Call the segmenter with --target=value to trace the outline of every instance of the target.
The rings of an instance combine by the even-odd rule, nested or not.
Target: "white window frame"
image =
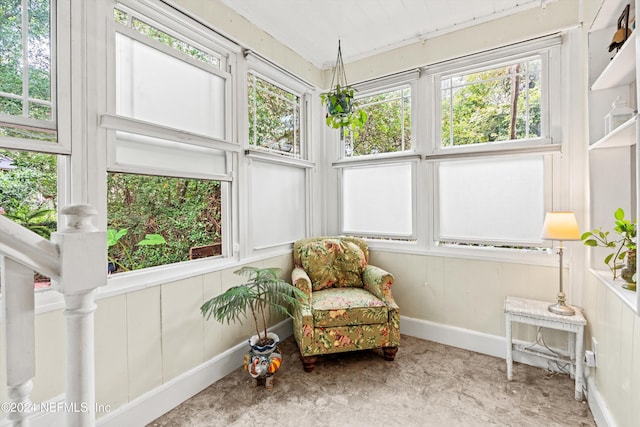
[[[216,180],[221,182],[222,214],[223,219],[222,234],[222,257],[207,258],[157,266],[116,275],[109,278],[109,283],[117,288],[139,287],[141,280],[160,283],[222,267],[236,262],[237,248],[234,225],[237,220],[237,209],[233,201],[236,196],[237,160],[241,147],[237,140],[236,125],[236,95],[234,69],[239,48],[210,30],[163,6],[125,0],[113,4],[116,8],[140,18],[144,22],[157,28],[206,52],[210,52],[221,59],[219,68],[198,60],[159,42],[115,21],[113,17],[113,7],[109,8],[106,37],[107,67],[106,110],[100,114],[100,126],[106,130],[106,172],[118,172],[198,179]],[[116,114],[116,61],[115,46],[116,32],[225,79],[225,125],[224,138],[220,139]],[[118,163],[116,155],[116,134],[118,130],[139,135],[171,140],[187,149],[223,151],[226,164],[225,171],[221,173],[193,172],[187,168],[177,172],[151,166],[140,166]]]
[[[429,251],[456,256],[467,256],[483,258],[497,256],[520,257],[529,250],[505,249],[491,246],[494,242],[486,242],[489,247],[439,245],[439,198],[438,167],[439,163],[459,159],[476,159],[488,156],[511,156],[537,154],[544,155],[544,211],[553,210],[554,192],[561,184],[557,168],[562,167],[558,159],[562,149],[561,60],[561,36],[554,35],[484,53],[477,54],[434,66],[424,68],[432,112],[430,116],[431,130],[427,142],[425,159],[429,180],[428,205],[431,206],[429,214],[427,247]],[[543,93],[541,103],[541,137],[523,140],[493,142],[447,147],[441,147],[441,117],[440,113],[441,97],[440,77],[456,73],[473,72],[513,62],[539,54],[542,60],[541,81]],[[552,243],[541,240],[535,244],[537,248],[550,248]],[[519,245],[515,241],[513,246]]]
[[[0,136],[0,147],[8,149],[34,151],[44,153],[68,155],[71,153],[71,143],[68,129],[70,125],[69,115],[70,109],[70,100],[66,97],[59,97],[57,93],[70,93],[70,83],[65,76],[69,75],[68,70],[60,73],[59,67],[67,68],[69,66],[62,61],[58,61],[59,49],[62,55],[68,55],[65,41],[69,36],[67,28],[60,28],[62,33],[58,34],[57,15],[68,13],[69,7],[66,0],[50,0],[50,70],[51,92],[49,104],[51,111],[51,120],[43,120],[0,113],[0,122],[26,126],[44,130],[55,130],[57,134],[57,142],[48,142],[27,138],[20,138]],[[4,94],[12,98],[21,99],[28,98],[28,81],[23,86],[23,91],[22,95]],[[28,10],[28,0],[22,0],[23,10]],[[23,28],[27,27],[26,23],[28,18],[23,14],[22,22]],[[23,43],[23,53],[27,56],[28,43]],[[28,37],[28,33],[23,32],[23,41]],[[29,65],[25,63],[25,69]]]
[[[304,170],[305,208],[305,238],[311,234],[313,205],[312,188],[315,164],[313,160],[313,151],[310,146],[312,127],[312,98],[314,91],[314,86],[267,60],[258,54],[250,50],[244,50],[243,55],[245,59],[244,65],[246,72],[238,75],[239,85],[244,86],[239,91],[241,100],[248,100],[248,75],[252,74],[278,87],[299,97],[300,119],[299,137],[300,141],[300,157],[298,158],[272,150],[258,148],[250,143],[249,136],[248,103],[244,104],[245,108],[238,111],[240,123],[246,123],[242,137],[243,142],[246,172],[243,176],[246,190],[243,201],[247,206],[246,212],[255,214],[260,208],[253,205],[252,198],[248,196],[253,194],[252,188],[251,165],[255,162],[270,163]],[[243,255],[247,257],[273,255],[281,253],[290,253],[293,241],[277,241],[264,245],[257,246],[254,241],[253,220],[246,215],[241,220],[247,231],[244,245],[246,249]]]
[[[408,242],[414,245],[417,238],[417,220],[418,216],[417,203],[417,194],[416,190],[418,181],[419,155],[405,156],[394,159],[386,159],[379,161],[371,160],[347,164],[343,163],[335,165],[339,170],[338,173],[339,220],[340,234],[357,236],[371,239],[373,242],[378,240],[404,243]],[[344,171],[364,167],[393,165],[394,164],[409,164],[411,167],[411,205],[410,209],[411,213],[411,232],[408,234],[398,234],[367,232],[352,230],[346,228],[344,214]],[[384,208],[385,202],[383,199],[378,201],[382,210]]]
[[[353,135],[351,132],[347,132],[344,138],[341,139],[342,150],[340,156],[344,159],[359,159],[383,155],[400,155],[413,153],[415,152],[414,141],[415,137],[413,132],[415,128],[414,123],[414,112],[415,103],[414,99],[417,83],[417,81],[410,81],[403,83],[399,83],[395,85],[388,85],[374,89],[370,89],[366,92],[362,92],[358,89],[355,97],[355,101],[358,102],[365,98],[381,94],[397,91],[403,92],[407,87],[410,91],[411,117],[411,127],[409,130],[409,136],[408,140],[412,148],[405,150],[393,152],[388,152],[372,154],[368,154],[357,156],[346,156],[345,149],[346,151],[347,140],[353,141]],[[402,95],[400,99],[405,99]],[[407,141],[406,136],[404,142]]]
[[[299,112],[300,127],[298,137],[300,141],[300,157],[291,156],[272,150],[256,147],[249,141],[248,116],[248,104],[246,114],[247,125],[245,138],[246,142],[244,146],[250,155],[271,157],[282,162],[307,166],[312,166],[312,158],[310,146],[311,116],[311,98],[313,89],[312,85],[272,64],[255,53],[249,50],[245,50],[244,54],[246,61],[247,74],[241,84],[246,85],[246,95],[244,101],[248,100],[248,75],[253,74],[259,78],[299,97]]]
[[[423,95],[418,92],[418,84],[421,71],[414,70],[391,75],[372,80],[351,85],[356,91],[355,100],[385,92],[396,90],[400,88],[408,86],[411,91],[411,149],[399,152],[370,154],[353,157],[345,157],[345,140],[340,138],[339,132],[333,132],[335,143],[339,148],[339,152],[334,166],[343,163],[347,164],[351,162],[357,163],[374,159],[392,159],[402,157],[411,157],[418,153],[417,140],[418,142],[418,124],[416,119],[418,108],[418,98]]]
[[[344,140],[339,140],[339,132],[334,132],[335,143],[339,148],[338,159],[331,165],[337,170],[338,176],[337,182],[338,190],[338,231],[342,234],[352,234],[368,238],[371,247],[407,246],[416,247],[418,237],[418,199],[417,194],[420,159],[418,139],[418,100],[421,95],[418,91],[420,73],[417,69],[396,74],[352,85],[357,91],[356,98],[367,97],[375,94],[409,86],[411,91],[411,149],[400,152],[381,153],[350,157],[345,157],[345,151]],[[343,192],[343,170],[365,166],[386,165],[392,163],[411,163],[412,167],[411,178],[411,233],[406,235],[395,234],[354,232],[345,228]]]

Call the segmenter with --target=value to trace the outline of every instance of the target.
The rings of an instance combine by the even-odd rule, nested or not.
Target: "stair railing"
[[[65,302],[66,362],[65,403],[63,409],[66,414],[66,425],[72,427],[95,426],[95,416],[94,313],[96,288],[106,284],[106,233],[98,231],[92,223],[97,211],[90,205],[79,204],[65,207],[60,212],[66,219],[66,224],[61,231],[53,233],[50,242],[0,215],[0,279],[6,360],[8,402],[3,403],[3,411],[8,413],[8,419],[12,426],[27,426],[38,407],[31,402],[30,395],[35,374],[35,316],[34,271],[51,278],[53,289],[63,294]]]

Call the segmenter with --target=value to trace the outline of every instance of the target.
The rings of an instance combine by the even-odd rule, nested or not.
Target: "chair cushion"
[[[350,288],[336,288],[326,289],[312,293],[311,303],[314,322],[315,327],[330,327],[356,325],[384,323],[388,321],[388,309],[384,302],[366,290],[359,288]]]
[[[301,266],[307,273],[312,282],[312,290],[316,291],[334,287],[363,287],[362,275],[366,266],[365,254],[357,244],[337,238],[335,239],[328,238],[321,240],[311,241],[298,247],[298,255]]]

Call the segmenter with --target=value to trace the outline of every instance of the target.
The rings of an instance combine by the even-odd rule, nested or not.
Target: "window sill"
[[[558,268],[558,256],[554,253],[543,251],[524,251],[494,248],[441,247],[435,246],[428,248],[422,247],[416,242],[387,241],[372,239],[367,239],[369,250],[374,251],[429,256],[495,262],[546,266]],[[567,266],[570,261],[571,251],[565,251],[565,262]]]
[[[625,283],[622,279],[618,279],[614,280],[610,271],[590,269],[591,273],[603,283],[606,287],[626,304],[630,309],[636,313],[638,313],[637,304],[638,306],[638,297],[636,292],[625,289],[621,286]]]

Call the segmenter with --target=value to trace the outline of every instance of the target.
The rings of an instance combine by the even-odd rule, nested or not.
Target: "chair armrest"
[[[311,307],[311,294],[312,290],[311,281],[307,273],[301,267],[295,267],[291,273],[292,283],[306,294],[307,298],[294,312],[294,334],[301,350],[313,347],[314,337],[314,328],[313,317]]]
[[[392,274],[378,267],[370,265],[366,265],[363,277],[364,289],[368,291],[385,302],[390,309],[398,310],[399,308],[392,297],[391,287],[394,282],[394,278]]]
[[[307,295],[308,302],[310,302],[310,298],[312,290],[311,281],[308,275],[305,270],[300,267],[295,267],[292,272],[291,275],[293,285],[302,291]]]

